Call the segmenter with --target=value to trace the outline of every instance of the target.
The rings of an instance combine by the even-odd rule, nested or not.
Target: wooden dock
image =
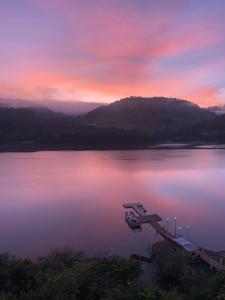
[[[225,270],[225,252],[215,252],[207,249],[203,249],[195,244],[188,240],[183,237],[176,237],[162,226],[159,222],[163,220],[159,215],[155,214],[147,214],[147,210],[143,206],[141,203],[128,203],[122,205],[126,209],[131,209],[136,212],[139,224],[141,225],[145,223],[149,223],[156,231],[161,237],[170,242],[174,245],[181,249],[194,254],[198,256],[209,265],[210,265],[211,269],[214,268],[219,271]]]
[[[139,203],[127,203],[129,204],[124,204],[123,207],[127,209],[131,209],[138,214],[138,219],[140,223],[141,224],[145,223],[149,223],[156,231],[158,233],[164,238],[168,240],[169,239],[173,239],[176,237],[174,236],[162,226],[158,223],[163,220],[159,215],[155,214],[147,214],[147,212],[143,205]]]

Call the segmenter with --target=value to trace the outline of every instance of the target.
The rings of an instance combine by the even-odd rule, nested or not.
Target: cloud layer
[[[225,4],[223,0],[208,0],[203,3],[192,0],[171,0],[167,1],[147,0],[108,0],[17,0],[13,1],[1,1],[0,6],[0,36],[1,40],[0,63],[0,97],[16,97],[40,99],[47,98],[74,99],[93,101],[111,101],[117,98],[132,95],[152,96],[156,95],[169,96],[189,99],[203,106],[212,105],[225,102],[225,72],[224,63],[225,37],[223,33],[225,22]]]

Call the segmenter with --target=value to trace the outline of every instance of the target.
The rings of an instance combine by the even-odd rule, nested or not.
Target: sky
[[[74,100],[105,102],[110,102],[128,96],[162,96],[186,99],[194,102],[202,106],[225,104],[225,0],[220,0],[0,0],[0,98],[44,99]]]

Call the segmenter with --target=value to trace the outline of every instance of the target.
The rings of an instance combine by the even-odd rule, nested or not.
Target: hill
[[[52,140],[58,136],[63,136],[67,132],[71,130],[71,118],[62,114],[52,112],[51,110],[44,108],[34,108],[36,109],[28,108],[14,108],[2,107],[0,110],[0,143],[7,142],[22,142],[27,141],[31,142],[37,141],[46,142]]]
[[[106,106],[99,107],[83,116],[71,116],[54,112],[46,108],[41,107],[27,108],[18,108],[0,107],[0,152],[4,144],[14,144],[18,150],[17,145],[23,143],[23,149],[29,145],[33,145],[34,151],[38,146],[38,149],[83,149],[104,148],[108,149],[115,148],[141,148],[156,143],[179,141],[209,140],[213,138],[221,140],[224,135],[225,121],[225,117],[221,119],[213,113],[199,107],[187,101],[170,98],[141,98],[133,97],[120,100]]]
[[[215,114],[205,109],[203,109],[196,105],[190,102],[173,98],[156,97],[150,98],[134,97],[130,97],[115,102],[107,106],[100,107],[86,114],[84,118],[84,122],[95,125],[98,128],[106,127],[110,128],[118,128],[126,130],[136,130],[140,132],[152,135],[157,134],[164,131],[173,130],[205,120],[212,118]]]
[[[14,108],[2,107],[0,110],[0,151],[22,151],[42,149],[69,149],[100,148],[123,147],[129,145],[139,145],[143,143],[143,136],[133,134],[135,133],[120,129],[100,128],[90,125],[81,123],[82,117],[76,117],[54,112],[48,109],[26,108]]]

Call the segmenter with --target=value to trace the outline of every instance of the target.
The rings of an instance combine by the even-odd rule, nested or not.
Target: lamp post
[[[167,239],[169,236],[169,224],[170,220],[168,217],[166,220],[166,224],[167,224],[166,228],[167,232],[166,230]]]
[[[166,228],[169,233],[169,225],[170,219],[168,218],[165,220],[167,221],[167,225]]]
[[[187,232],[187,239],[191,238],[190,237],[190,226],[188,225],[186,226]]]
[[[182,227],[180,226],[178,226],[178,236],[181,237],[181,233]]]
[[[174,223],[175,227],[174,228],[174,233],[176,239],[177,233],[177,219],[178,218],[174,217]]]

